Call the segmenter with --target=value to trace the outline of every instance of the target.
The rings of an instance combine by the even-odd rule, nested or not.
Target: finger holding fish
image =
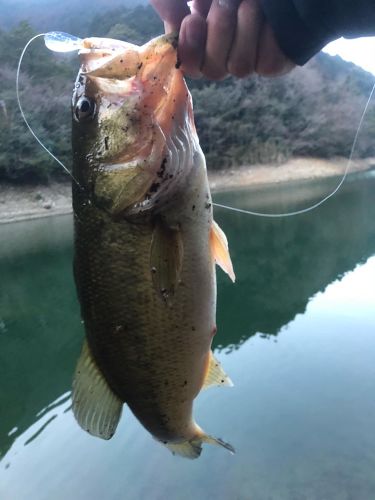
[[[254,73],[265,76],[275,76],[283,74],[293,69],[295,65],[282,51],[271,26],[264,14],[260,0],[193,0],[190,4],[190,12],[186,11],[186,1],[162,0],[152,0],[152,4],[165,24],[167,32],[180,30],[181,36],[178,50],[181,67],[185,74],[194,78],[202,76],[212,80],[220,80],[229,75],[243,78]]]

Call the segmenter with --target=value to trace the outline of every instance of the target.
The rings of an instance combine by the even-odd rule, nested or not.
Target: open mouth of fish
[[[99,177],[110,172],[118,172],[123,179],[143,179],[139,182],[131,182],[137,188],[129,197],[128,204],[129,210],[137,210],[151,207],[163,192],[168,192],[178,179],[187,174],[195,146],[190,129],[195,129],[193,121],[191,99],[181,73],[177,68],[176,48],[178,35],[172,34],[159,37],[140,47],[126,42],[97,38],[89,38],[83,41],[83,47],[80,51],[81,69],[77,79],[73,100],[73,115],[76,120],[94,119],[98,128],[103,130],[100,148],[93,157]],[[95,192],[99,199],[106,195],[102,192]],[[111,201],[115,197],[111,194]],[[122,203],[121,210],[125,209]]]

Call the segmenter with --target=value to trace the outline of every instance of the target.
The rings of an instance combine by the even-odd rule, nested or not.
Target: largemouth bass
[[[199,456],[203,442],[221,445],[233,452],[231,445],[207,435],[195,422],[192,413],[194,399],[203,387],[232,384],[211,351],[211,341],[215,333],[216,295],[215,260],[235,280],[225,235],[213,221],[211,200],[204,158],[194,126],[191,98],[181,72],[176,66],[177,35],[164,35],[140,47],[120,41],[92,38],[86,39],[80,52],[81,66],[76,83],[72,102],[74,167],[73,203],[75,220],[75,247],[74,272],[86,337],[73,382],[73,410],[78,423],[91,434],[106,439],[111,438],[119,421],[124,402],[148,431],[175,453],[191,458]]]

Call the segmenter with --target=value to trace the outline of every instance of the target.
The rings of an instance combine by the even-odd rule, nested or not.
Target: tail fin
[[[202,437],[202,441],[206,443],[214,445],[221,446],[226,449],[232,454],[234,454],[235,450],[233,446],[219,438],[212,437],[212,436],[205,435]]]
[[[187,458],[191,459],[195,459],[199,457],[202,451],[202,444],[206,443],[214,445],[221,446],[228,450],[231,454],[235,454],[235,450],[231,444],[225,442],[219,438],[217,438],[207,435],[202,432],[202,434],[192,439],[176,443],[168,442],[163,443],[174,455],[178,455]]]

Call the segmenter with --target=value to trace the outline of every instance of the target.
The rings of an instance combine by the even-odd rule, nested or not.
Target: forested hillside
[[[348,156],[361,113],[374,81],[373,76],[340,59],[321,54],[303,68],[298,68],[289,75],[274,80],[256,77],[240,80],[230,78],[222,82],[212,83],[201,80],[189,82],[194,100],[197,126],[202,146],[207,158],[209,169],[258,162],[280,161],[291,156],[316,156],[321,157]],[[21,93],[25,111],[35,131],[48,147],[69,167],[71,162],[70,137],[70,103],[72,86],[78,67],[77,55],[63,56],[50,53],[40,39],[35,42],[25,57],[21,79]],[[61,168],[51,160],[34,140],[22,122],[15,98],[15,81],[18,58],[27,40],[37,31],[27,23],[22,23],[9,30],[0,31],[0,180],[17,182],[46,181],[52,178],[63,178],[64,174]],[[77,35],[106,36],[125,39],[135,43],[141,43],[162,32],[162,24],[149,6],[139,6],[135,8],[118,8],[114,10],[93,12],[86,27],[76,28],[77,17],[70,26],[60,27]],[[361,157],[375,156],[375,110],[371,106],[356,152]],[[59,24],[56,18],[51,29],[57,29]]]

